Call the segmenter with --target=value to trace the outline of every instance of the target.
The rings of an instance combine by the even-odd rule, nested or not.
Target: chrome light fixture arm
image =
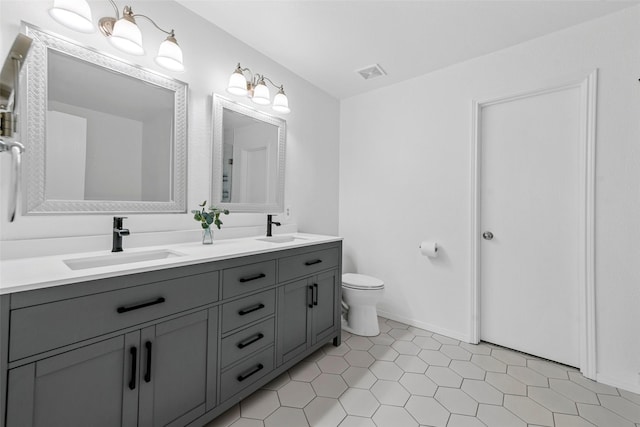
[[[157,24],[154,20],[147,16],[142,14],[132,14],[131,16],[135,18],[140,17],[144,18],[154,25],[157,29],[166,34],[172,37],[175,37],[175,34],[173,29],[172,28],[169,32],[163,29],[159,26]]]
[[[108,0],[109,2],[112,6],[114,8],[116,19],[119,19],[120,17],[118,8],[116,4],[113,0]]]

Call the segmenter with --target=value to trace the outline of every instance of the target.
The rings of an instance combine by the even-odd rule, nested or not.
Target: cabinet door
[[[179,425],[185,425],[204,413],[207,394],[207,377],[208,355],[207,346],[210,310],[204,310],[199,312],[161,323],[142,330],[140,362],[140,412],[139,427]],[[213,314],[217,321],[217,309],[212,309]]]
[[[336,315],[338,308],[337,304],[339,303],[338,290],[337,272],[333,270],[311,278],[310,282],[313,287],[312,331],[312,345],[329,337],[336,331],[338,319]]]
[[[10,370],[9,374],[7,412],[7,427],[22,426],[44,427],[55,426],[81,426],[104,427],[137,426],[138,374],[138,351],[139,331],[97,343]]]
[[[311,325],[309,319],[309,312],[313,306],[311,287],[306,278],[286,285],[279,288],[278,303],[278,345],[277,356],[278,364],[284,363],[299,354],[305,351],[310,344],[310,339]]]

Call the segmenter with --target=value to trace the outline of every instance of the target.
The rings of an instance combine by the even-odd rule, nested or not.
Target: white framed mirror
[[[23,204],[25,215],[97,213],[106,214],[137,213],[186,213],[187,127],[187,84],[78,44],[23,22],[23,32],[34,40],[26,62],[22,123],[26,149],[25,156]]]
[[[286,122],[282,119],[229,100],[214,93],[213,98],[213,125],[212,176],[212,203],[217,206],[235,212],[279,213],[284,211],[284,178],[286,135]]]

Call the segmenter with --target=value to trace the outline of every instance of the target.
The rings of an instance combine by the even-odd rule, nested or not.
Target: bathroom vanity
[[[20,270],[25,260],[3,263],[10,270],[4,272],[0,298],[0,371],[2,378],[3,426],[202,426],[327,343],[340,344],[341,242],[339,238],[307,235],[289,242],[274,243],[253,238],[216,241],[212,247],[176,245],[170,248],[181,256],[158,260],[72,270],[61,262],[64,256],[31,259],[34,270],[40,262],[47,279],[28,279],[12,288],[7,286],[7,277]]]

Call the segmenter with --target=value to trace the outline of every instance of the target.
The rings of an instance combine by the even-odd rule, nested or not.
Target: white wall
[[[57,111],[47,110],[46,115],[47,124],[46,131],[46,138],[48,142],[45,164],[65,164],[66,168],[46,168],[45,173],[46,186],[45,191],[45,197],[55,200],[83,200],[85,196],[85,180],[87,140],[87,119],[82,117]]]
[[[618,13],[404,82],[341,101],[340,184],[340,233],[344,238],[345,271],[356,271],[379,277],[386,282],[386,296],[378,308],[388,316],[466,340],[470,334],[470,186],[471,102],[535,89],[586,76],[595,68],[599,68],[596,158],[596,240],[597,370],[600,381],[639,392],[640,342],[637,338],[640,326],[640,266],[640,136],[640,7],[636,6]],[[418,243],[425,238],[436,239],[442,244],[442,255],[435,261],[418,255]]]
[[[286,220],[282,217],[277,220],[297,224],[300,231],[336,235],[338,226],[338,175],[339,105],[338,101],[288,70],[172,1],[134,1],[130,3],[134,11],[151,16],[160,26],[173,28],[184,54],[186,72],[173,74],[158,67],[152,58],[164,36],[143,20],[139,24],[143,33],[146,55],[141,57],[130,56],[115,50],[99,32],[87,35],[67,29],[50,18],[46,10],[51,6],[51,1],[13,1],[1,0],[0,5],[0,57],[5,58],[22,20],[137,64],[189,83],[188,128],[188,210],[194,209],[204,200],[210,200],[209,172],[210,168],[212,93],[219,93],[235,101],[254,106],[248,99],[227,94],[225,90],[228,79],[238,62],[285,85],[292,112],[284,117],[288,126],[286,168],[285,205],[291,207],[292,218]],[[104,246],[104,236],[110,236],[111,215],[20,216],[11,225],[6,218],[10,157],[3,154],[0,158],[0,242],[4,258],[13,244],[28,239],[63,236],[98,236],[99,245]],[[190,214],[159,215],[129,215],[126,225],[133,233],[124,244],[135,245],[140,234],[166,232],[166,238],[154,236],[154,243],[172,240],[181,231],[201,232]],[[237,227],[263,232],[266,226],[265,214],[232,214],[224,219],[223,233]],[[94,20],[114,13],[107,1],[91,1]]]

